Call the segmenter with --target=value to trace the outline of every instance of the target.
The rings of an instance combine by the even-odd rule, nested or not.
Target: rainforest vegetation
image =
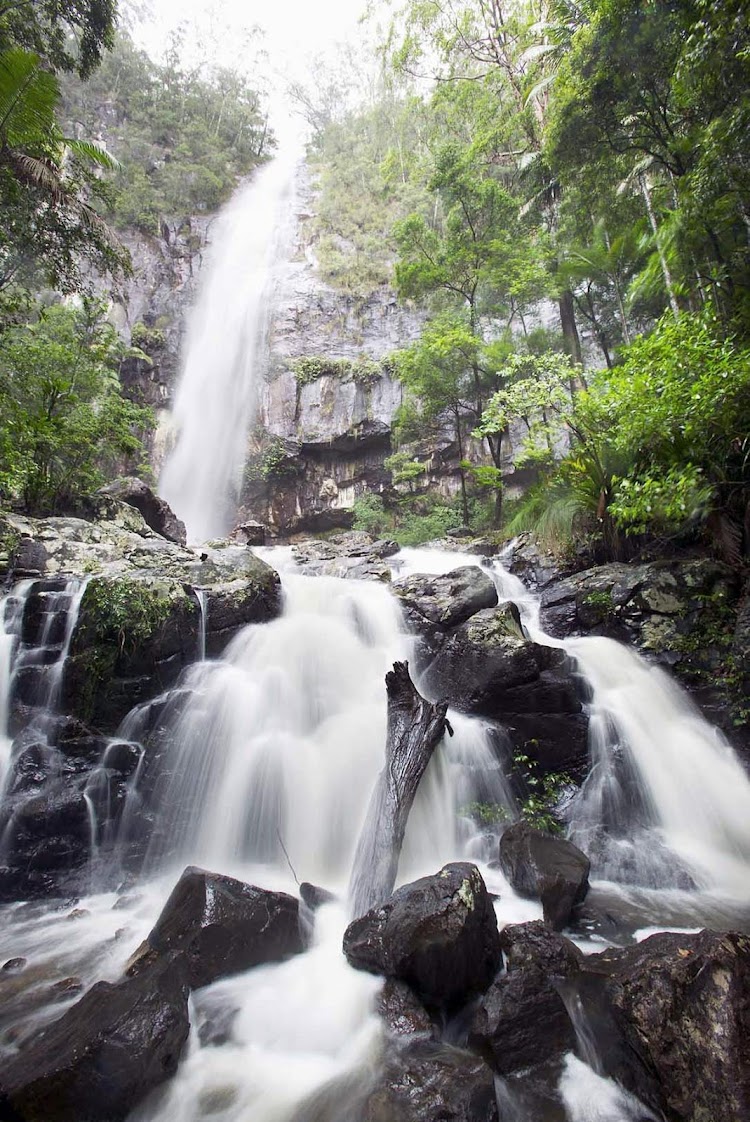
[[[461,455],[470,440],[483,440],[483,463],[466,454],[461,509],[445,516],[502,525],[506,534],[532,527],[553,546],[586,537],[609,555],[619,555],[642,536],[708,540],[734,562],[748,549],[750,477],[750,163],[750,34],[741,0],[714,5],[703,0],[649,3],[632,0],[504,4],[494,0],[410,0],[393,20],[382,50],[382,78],[365,109],[337,115],[317,103],[315,155],[323,194],[317,221],[321,264],[328,279],[355,297],[390,280],[429,316],[419,342],[394,356],[407,394],[397,429],[402,448],[392,463],[403,490],[416,490],[426,463],[415,440],[433,430],[452,431]],[[500,468],[511,431],[518,464],[534,466],[539,480],[523,499],[504,502]],[[368,499],[360,508],[360,525],[398,526],[400,512]],[[431,527],[437,512],[417,499]]]
[[[117,374],[124,359],[135,356],[148,363],[146,353],[125,345],[108,319],[107,290],[132,269],[127,243],[136,234],[159,237],[165,222],[178,227],[192,215],[213,212],[228,198],[239,179],[268,157],[274,143],[256,91],[235,71],[184,63],[179,36],[171,38],[161,62],[155,62],[118,27],[115,0],[62,4],[46,2],[0,5],[0,357],[0,499],[42,514],[74,509],[81,499],[122,469],[146,471],[142,439],[154,423],[150,409],[125,397]]]

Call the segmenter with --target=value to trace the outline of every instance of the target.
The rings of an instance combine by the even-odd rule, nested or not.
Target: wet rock
[[[477,566],[466,566],[438,576],[415,574],[394,582],[393,591],[404,607],[422,620],[422,631],[431,625],[442,631],[447,631],[465,622],[481,610],[494,608],[498,601],[497,591],[491,578]]]
[[[248,624],[266,622],[277,617],[282,611],[282,595],[280,578],[277,573],[253,554],[248,552],[249,562],[242,579],[212,585],[206,592],[206,656],[218,657],[235,636]]]
[[[399,551],[399,546],[395,542],[377,539],[362,531],[352,531],[348,533],[334,535],[324,540],[312,540],[300,543],[291,548],[296,562],[306,573],[354,579],[373,579],[390,581],[391,572],[384,560]]]
[[[665,1110],[670,1119],[693,1122],[750,1118],[750,936],[705,931],[692,935],[666,933],[655,935],[634,947],[608,951],[585,960],[577,991],[589,1029],[598,1043],[603,1070],[653,1108]]]
[[[8,960],[2,965],[2,971],[7,974],[14,974],[21,973],[27,965],[27,959],[22,957],[16,957]]]
[[[530,591],[539,591],[556,581],[560,581],[569,571],[551,552],[542,548],[529,533],[522,533],[505,548],[501,555],[502,564],[508,571],[519,578]]]
[[[587,761],[587,736],[588,722],[579,699],[576,681],[563,652],[530,642],[521,632],[516,606],[505,604],[497,608],[480,611],[448,635],[426,672],[426,687],[436,696],[446,697],[450,704],[461,711],[498,720],[508,731],[513,748],[536,762],[543,771],[585,772]]]
[[[40,1032],[0,1073],[0,1116],[30,1122],[121,1122],[147,1093],[175,1073],[189,1030],[187,987],[178,969],[172,964],[164,970],[114,984],[99,982],[59,1019]]]
[[[34,539],[23,533],[16,541],[10,553],[8,564],[9,571],[16,580],[24,579],[41,575],[45,572],[48,558],[48,554],[43,542]]]
[[[539,899],[543,905],[544,919],[554,930],[560,930],[568,924],[577,905],[584,901],[589,885],[590,862],[584,853],[569,840],[543,833],[524,822],[518,822],[507,828],[500,839],[499,854],[500,867],[516,892],[525,897]]]
[[[321,906],[336,900],[335,894],[327,890],[307,882],[302,882],[299,886],[299,890],[300,896],[305,905],[312,911],[317,910]]]
[[[249,546],[265,546],[268,536],[268,530],[266,526],[259,522],[252,520],[248,520],[237,526],[233,532],[233,537],[243,542]]]
[[[100,489],[98,494],[131,505],[140,512],[148,526],[163,537],[180,545],[186,545],[186,531],[184,523],[176,516],[164,499],[154,493],[151,488],[137,478],[123,477]]]
[[[350,924],[344,935],[344,952],[349,962],[357,968],[405,981],[429,1008],[458,1008],[488,986],[500,965],[500,946],[494,910],[482,878],[475,866],[463,862],[446,865],[439,873],[402,886],[379,908],[372,910]]]
[[[385,983],[377,999],[376,1010],[378,1014],[385,1022],[390,1032],[396,1036],[407,1036],[416,1035],[434,1037],[434,1026],[431,1018],[411,988],[403,982],[390,977]]]
[[[11,900],[43,895],[58,895],[66,890],[65,874],[87,866],[90,852],[90,825],[88,808],[83,795],[84,778],[72,777],[67,780],[53,782],[39,794],[20,795],[12,805],[10,822],[7,828],[5,860],[0,875],[0,900]]]
[[[48,991],[49,999],[54,1002],[61,1002],[66,1001],[80,994],[85,987],[81,979],[77,977],[68,977],[62,979],[50,986]]]
[[[204,986],[218,979],[266,963],[279,962],[303,950],[300,931],[298,901],[291,896],[258,888],[228,877],[189,867],[182,874],[141,951],[130,965],[127,973],[138,975],[151,968],[154,962],[177,958],[184,964],[184,976],[192,989]]]
[[[469,1026],[468,1041],[503,1076],[557,1059],[576,1046],[575,1031],[558,988],[558,983],[577,970],[581,956],[572,943],[553,933],[541,922],[506,927],[500,935],[508,970],[496,979],[478,1003]]]
[[[484,1122],[499,1122],[493,1072],[480,1058],[458,1049],[425,1041],[416,1041],[389,1052],[374,1086],[366,1098],[361,1113],[362,1122]]]

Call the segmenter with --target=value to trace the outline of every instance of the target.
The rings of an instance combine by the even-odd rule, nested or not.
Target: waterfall
[[[233,524],[246,452],[247,435],[255,411],[258,382],[264,370],[267,317],[275,262],[287,232],[297,158],[282,153],[255,174],[252,180],[238,191],[214,223],[208,261],[202,272],[197,303],[190,316],[181,373],[171,415],[178,436],[161,474],[159,491],[186,525],[189,540],[196,544],[227,533]]]
[[[517,603],[527,632],[537,642],[562,648],[575,662],[590,691],[590,768],[588,778],[569,811],[570,836],[591,856],[596,876],[656,890],[695,886],[745,905],[750,902],[747,868],[750,861],[750,779],[724,735],[705,720],[685,692],[668,674],[622,644],[606,637],[587,637],[557,640],[545,635],[539,621],[539,599],[529,594],[521,582],[496,562],[492,568],[500,597]]]
[[[284,577],[285,606],[281,619],[246,628],[233,642],[220,660],[197,663],[189,671],[171,720],[155,834],[149,857],[151,868],[161,868],[166,860],[223,868],[263,862],[284,869],[287,854],[300,879],[344,886],[374,781],[383,764],[386,724],[384,677],[394,661],[408,654],[409,638],[404,634],[397,602],[381,584],[290,575]],[[483,797],[511,805],[503,774],[494,753],[489,725],[455,715],[455,735],[435,753],[415,803],[403,852],[402,867],[415,875],[430,871],[456,855],[463,826],[457,814],[459,808]]]

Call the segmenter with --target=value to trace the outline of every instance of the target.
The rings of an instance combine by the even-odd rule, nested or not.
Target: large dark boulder
[[[100,489],[99,495],[130,505],[139,511],[148,526],[163,537],[180,545],[186,545],[186,531],[184,523],[176,516],[164,499],[157,495],[142,481],[133,477],[122,477]]]
[[[5,810],[9,817],[4,829],[5,853],[0,875],[0,899],[4,901],[67,893],[72,879],[87,867],[91,854],[91,831],[89,811],[84,795],[85,778],[74,776],[47,782],[46,770],[38,772],[40,791],[27,788],[8,800]],[[23,752],[15,762],[13,775],[17,781],[34,762]]]
[[[465,622],[481,610],[496,607],[498,600],[497,591],[491,578],[479,566],[466,566],[441,575],[414,574],[393,583],[393,591],[411,617],[421,621],[421,629],[429,629],[430,625],[443,631],[447,631]]]
[[[147,1093],[174,1074],[189,1031],[187,986],[179,968],[172,963],[166,969],[113,984],[99,982],[59,1019],[39,1033],[21,1053],[6,1063],[0,1075],[0,1117],[16,1122],[121,1122]]]
[[[344,954],[354,967],[401,980],[410,985],[428,1008],[457,1008],[487,988],[500,965],[500,944],[493,906],[479,871],[472,864],[456,863],[445,866],[440,872],[401,887],[380,907],[372,910],[349,925],[344,936]]]
[[[185,977],[191,988],[204,986],[220,978],[247,970],[257,965],[282,961],[303,949],[299,923],[299,905],[296,899],[286,894],[265,890],[228,877],[189,867],[183,872],[146,941],[129,968],[130,973],[140,975],[156,962],[177,958],[183,964]]]
[[[523,635],[515,605],[504,604],[496,608],[480,611],[449,633],[425,674],[425,685],[432,694],[446,698],[451,706],[461,711],[497,720],[506,727],[514,750],[534,760],[543,771],[586,771],[588,720],[583,712],[574,676],[562,651],[534,643]]]
[[[503,1076],[557,1059],[576,1046],[575,1031],[558,988],[559,984],[572,972],[577,972],[581,956],[574,945],[538,922],[506,927],[501,934],[501,942],[507,965],[506,972],[498,976],[478,1003],[469,1026],[469,1043]]]
[[[523,822],[518,822],[507,828],[500,839],[499,852],[500,867],[516,892],[525,897],[538,899],[542,902],[545,921],[556,930],[560,930],[568,924],[576,906],[584,901],[587,892],[590,862],[584,853],[570,841],[544,833]]]
[[[382,1069],[376,1077],[375,1085],[366,1098],[359,1116],[362,1122],[499,1122],[493,1072],[480,1058],[462,1050],[426,1041],[413,1041],[400,1048],[389,1051]]]
[[[636,946],[592,956],[584,961],[577,991],[593,1038],[600,1043],[600,1059],[605,1072],[654,1108],[661,1109],[676,1122],[736,1122],[750,1117],[750,935],[704,931],[694,935],[666,933],[655,935]]]

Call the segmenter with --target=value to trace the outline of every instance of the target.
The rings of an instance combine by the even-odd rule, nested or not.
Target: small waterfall
[[[190,542],[198,543],[226,534],[233,524],[246,452],[247,435],[256,404],[256,390],[264,365],[264,338],[274,263],[285,234],[297,160],[282,154],[256,173],[223,210],[214,227],[209,261],[203,271],[197,304],[190,318],[182,371],[173,406],[173,419],[178,438],[162,472],[158,490],[185,524]]]
[[[9,722],[13,672],[15,655],[20,641],[22,621],[27,596],[34,583],[31,579],[16,585],[10,593],[0,599],[0,798],[4,792],[11,761],[12,738],[9,733]]]
[[[204,661],[206,657],[206,642],[208,611],[208,596],[206,590],[195,588],[194,591],[198,604],[199,610],[199,622],[198,661]]]
[[[539,598],[531,596],[520,581],[495,562],[493,571],[500,598],[516,601],[528,634],[539,643],[560,647],[574,659],[591,692],[589,741],[591,765],[588,779],[569,810],[570,836],[591,856],[596,877],[654,889],[697,887],[747,905],[749,896],[747,868],[750,861],[750,779],[724,736],[703,718],[686,693],[668,674],[619,642],[601,636],[556,640],[546,635],[539,624]]]
[[[381,584],[291,576],[284,579],[285,609],[281,619],[242,631],[220,660],[193,665],[183,684],[183,703],[174,706],[163,783],[159,784],[158,828],[150,849],[150,865],[158,867],[166,860],[196,861],[218,868],[260,862],[285,867],[284,847],[300,879],[344,885],[374,781],[382,766],[386,730],[385,673],[408,648],[396,601]],[[459,835],[471,832],[456,814],[461,805],[488,798],[513,805],[492,746],[492,730],[486,724],[455,716],[455,736],[435,753],[415,801],[402,856],[402,870],[417,876],[456,856]]]

